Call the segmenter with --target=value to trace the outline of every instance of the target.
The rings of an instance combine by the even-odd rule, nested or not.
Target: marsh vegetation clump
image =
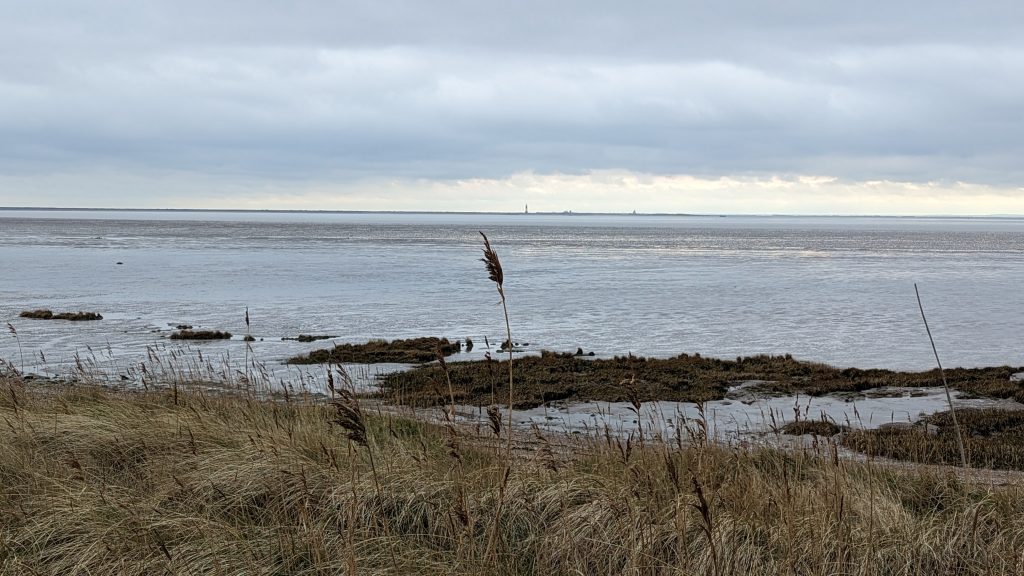
[[[834,436],[842,431],[840,426],[832,422],[825,420],[797,420],[783,425],[780,431],[784,434],[797,436],[804,435],[809,435],[825,437],[830,437]]]
[[[55,320],[82,321],[93,321],[102,320],[103,316],[99,313],[82,311],[54,313],[52,310],[46,309],[36,309],[38,310],[24,311],[19,314],[20,317],[30,319]]]
[[[913,425],[884,427],[878,429],[853,431],[844,436],[842,445],[872,456],[879,456],[918,463],[958,465],[962,462],[951,412],[945,411],[925,417]],[[965,455],[971,467],[1024,470],[1024,410],[993,408],[958,408],[956,414],[964,436]]]
[[[288,359],[288,364],[330,364],[353,363],[361,364],[382,363],[418,363],[429,362],[436,359],[438,350],[444,357],[460,352],[462,347],[460,341],[450,341],[446,338],[428,337],[421,338],[388,340],[371,340],[362,344],[343,343],[328,349],[317,350]]]
[[[232,338],[232,334],[226,331],[212,330],[181,330],[171,334],[169,339],[178,340],[211,340],[228,339]]]

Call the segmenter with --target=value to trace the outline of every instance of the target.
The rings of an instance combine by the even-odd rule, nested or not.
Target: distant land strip
[[[768,214],[714,213],[629,212],[580,212],[571,210],[561,211],[514,212],[504,211],[434,211],[412,210],[325,210],[303,209],[241,209],[219,208],[119,208],[0,206],[0,211],[79,212],[102,212],[195,213],[275,214],[380,214],[425,215],[478,215],[563,216],[626,216],[649,217],[703,217],[710,218],[743,217],[765,218],[780,217],[807,218],[852,218],[895,219],[960,219],[995,218],[1015,219],[1024,218],[1024,214],[935,215],[811,214],[794,214],[772,213]]]

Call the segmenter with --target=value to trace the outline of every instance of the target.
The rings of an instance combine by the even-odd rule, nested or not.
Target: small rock
[[[1011,375],[1009,379],[1011,382],[1015,382],[1024,383],[1024,372],[1019,372]]]
[[[123,262],[119,261],[115,263],[117,264],[115,265],[123,265]]]

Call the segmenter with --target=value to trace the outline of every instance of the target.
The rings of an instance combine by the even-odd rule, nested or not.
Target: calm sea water
[[[327,333],[342,341],[433,335],[472,339],[501,341],[504,329],[498,297],[481,264],[479,229],[487,232],[503,262],[514,339],[538,349],[667,356],[684,352],[718,356],[790,353],[800,358],[844,366],[927,369],[934,361],[918,312],[913,285],[918,283],[944,365],[1024,365],[1024,219],[981,219],[782,217],[668,217],[642,216],[61,212],[0,211],[0,318],[14,325],[20,337],[0,336],[0,357],[26,365],[61,364],[91,348],[125,364],[144,357],[147,345],[164,344],[172,326],[182,323],[245,334],[244,313],[249,308],[256,356],[271,365],[295,353],[329,345],[282,342],[281,337]],[[104,321],[79,323],[34,321],[18,318],[20,310],[39,308],[100,311]],[[245,343],[237,340],[198,345],[205,352],[242,356]]]

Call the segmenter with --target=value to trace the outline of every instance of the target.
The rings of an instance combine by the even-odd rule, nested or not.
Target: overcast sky
[[[0,0],[0,206],[27,206],[466,210],[547,210],[733,213],[1024,214],[1024,1],[924,2],[736,1],[732,2],[482,1],[102,1]]]

